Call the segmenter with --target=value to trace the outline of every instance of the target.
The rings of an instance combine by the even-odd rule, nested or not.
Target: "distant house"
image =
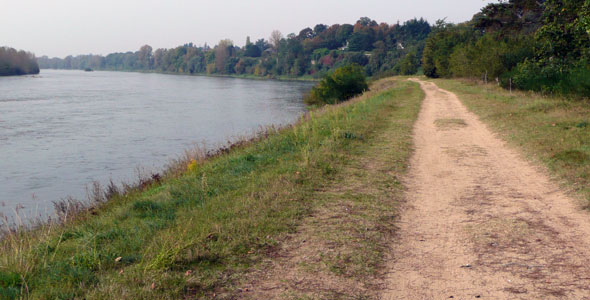
[[[345,45],[339,48],[339,50],[343,50],[341,51],[347,50],[349,46],[349,42],[347,41]]]

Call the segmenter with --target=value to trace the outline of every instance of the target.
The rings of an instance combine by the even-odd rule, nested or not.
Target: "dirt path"
[[[385,299],[590,299],[590,216],[578,208],[573,200],[565,195],[544,173],[527,162],[490,132],[478,118],[467,110],[454,94],[438,88],[434,83],[420,82],[427,95],[415,128],[416,151],[412,160],[408,181],[409,197],[402,211],[399,234],[394,251]]]

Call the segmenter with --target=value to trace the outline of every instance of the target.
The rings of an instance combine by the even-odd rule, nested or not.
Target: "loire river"
[[[117,72],[93,72],[42,70],[39,76],[0,77],[0,214],[14,216],[16,207],[24,206],[18,213],[29,217],[37,215],[45,216],[54,212],[52,202],[69,196],[79,199],[86,199],[86,185],[95,180],[105,183],[111,178],[116,182],[135,181],[137,167],[159,172],[171,160],[196,144],[212,147],[239,135],[251,133],[266,125],[279,125],[295,121],[305,109],[302,100],[303,93],[310,89],[311,83],[251,80],[241,79]]]

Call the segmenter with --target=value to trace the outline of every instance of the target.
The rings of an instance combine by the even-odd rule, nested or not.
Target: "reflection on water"
[[[115,72],[92,72],[43,70],[39,76],[11,77],[0,77],[0,213],[11,214],[18,203],[42,214],[53,211],[51,201],[58,200],[68,195],[81,199],[85,198],[85,185],[96,179],[105,183],[110,177],[116,181],[133,181],[135,168],[140,165],[153,170],[160,170],[165,163],[196,143],[212,147],[240,134],[250,133],[263,125],[292,123],[303,111],[302,94],[310,88],[310,83],[249,80],[242,79]]]

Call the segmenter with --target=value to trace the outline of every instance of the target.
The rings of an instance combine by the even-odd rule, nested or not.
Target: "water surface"
[[[111,178],[115,181],[134,181],[137,166],[150,170],[159,170],[170,160],[197,144],[213,147],[235,136],[249,133],[269,124],[282,125],[293,121],[305,110],[301,95],[310,88],[311,83],[250,80],[244,79],[116,72],[92,72],[43,70],[39,76],[0,77],[0,213],[11,216],[18,205],[23,205],[27,214],[45,214],[53,212],[52,202],[69,195],[79,199],[85,199],[85,186],[95,180],[105,182]]]

